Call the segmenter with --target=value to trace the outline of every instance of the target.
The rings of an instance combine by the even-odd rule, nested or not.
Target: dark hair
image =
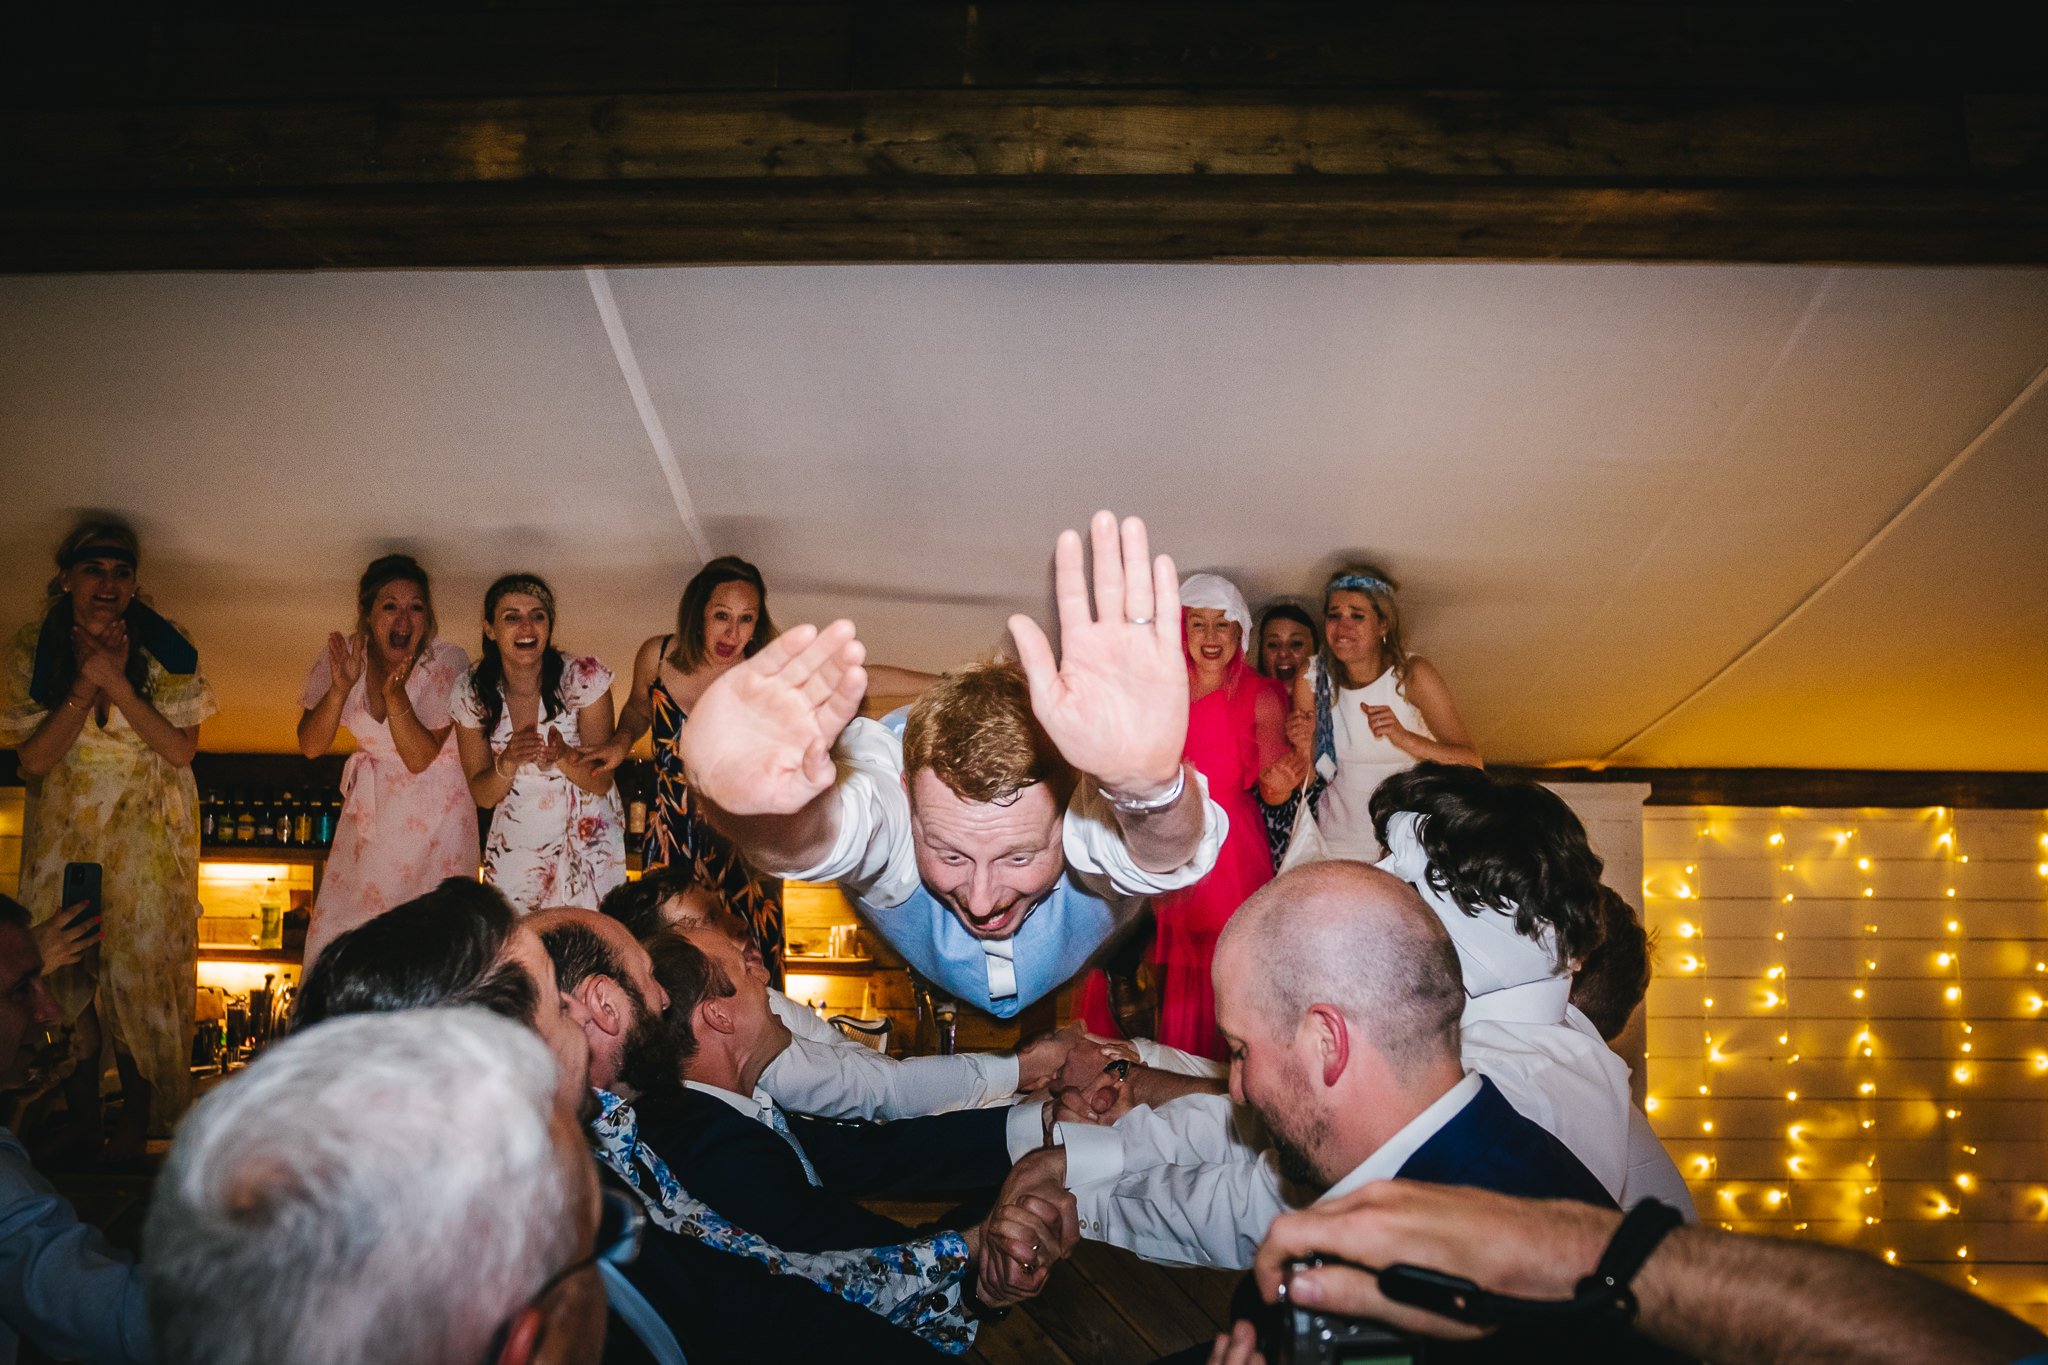
[[[1256,620],[1253,645],[1255,650],[1261,646],[1265,627],[1274,620],[1286,620],[1298,623],[1310,632],[1311,652],[1320,648],[1321,635],[1319,627],[1308,611],[1294,602],[1275,602],[1263,609]]]
[[[436,1006],[475,1005],[530,1026],[536,1021],[538,998],[533,980],[518,964],[500,960],[518,921],[498,890],[468,878],[450,877],[428,893],[400,905],[331,941],[307,972],[295,1005],[294,1029],[304,1029],[337,1016]]]
[[[1420,815],[1419,840],[1430,861],[1430,884],[1456,901],[1467,915],[1512,909],[1519,933],[1533,938],[1543,924],[1555,928],[1560,967],[1585,959],[1599,944],[1603,927],[1601,861],[1589,846],[1582,823],[1561,798],[1535,783],[1497,781],[1475,767],[1424,762],[1384,779],[1369,804],[1376,834],[1384,846],[1391,817],[1402,810]]]
[[[385,587],[396,582],[410,582],[418,586],[425,608],[424,630],[414,646],[412,658],[419,659],[437,633],[438,623],[433,604],[430,581],[424,568],[410,555],[394,552],[375,559],[365,569],[358,583],[358,627],[367,633],[369,628],[369,615],[377,594]]]
[[[623,963],[599,934],[585,925],[564,922],[542,932],[541,940],[554,966],[556,985],[564,993],[571,992],[592,976],[604,976],[624,986],[630,985]]]
[[[26,930],[31,927],[31,916],[26,907],[12,897],[0,893],[0,924],[9,925]]]
[[[767,604],[765,583],[758,569],[749,562],[731,555],[711,559],[690,579],[679,601],[674,639],[668,660],[685,673],[702,665],[707,660],[705,618],[712,594],[718,587],[735,582],[745,583],[755,589],[759,606],[753,634],[742,650],[742,657],[751,657],[775,635]]]
[[[1595,1025],[1603,1038],[1611,1041],[1623,1031],[1639,1003],[1644,999],[1652,974],[1649,936],[1630,905],[1615,891],[1603,885],[1601,899],[1604,934],[1600,944],[1581,963],[1572,982],[1570,1000]]]
[[[51,696],[60,696],[69,691],[76,678],[77,657],[68,644],[74,620],[73,604],[63,587],[63,576],[77,563],[94,557],[81,552],[98,543],[122,549],[133,565],[139,569],[139,540],[129,524],[113,516],[96,516],[81,520],[59,544],[53,558],[59,569],[45,588],[49,602],[44,621],[53,623],[66,645],[52,659]],[[128,655],[122,672],[137,696],[150,698],[149,656],[131,628]]]
[[[655,978],[669,995],[670,1006],[666,1016],[666,1028],[679,1065],[693,1060],[698,1048],[691,1017],[697,1007],[708,1000],[732,997],[738,992],[726,972],[686,938],[674,934],[660,936],[650,949]]]
[[[555,643],[556,614],[552,589],[538,575],[521,572],[502,576],[491,584],[485,595],[483,614],[486,624],[490,621],[498,604],[508,594],[539,588],[550,620],[549,643],[544,651],[539,691],[543,719],[551,719],[563,710],[560,691],[566,659]],[[471,669],[472,690],[483,713],[482,732],[488,741],[496,728],[504,707],[502,659],[496,643],[486,630],[483,636],[478,662]]]
[[[604,895],[598,907],[599,913],[620,923],[636,939],[645,943],[657,936],[663,928],[660,909],[669,900],[690,890],[697,882],[688,864],[677,864],[650,870],[637,879],[623,882]]]

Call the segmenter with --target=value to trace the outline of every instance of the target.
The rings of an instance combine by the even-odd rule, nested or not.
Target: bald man
[[[1394,1177],[1614,1206],[1605,1188],[1559,1140],[1512,1108],[1495,1086],[1461,1061],[1459,1021],[1466,1000],[1458,958],[1445,927],[1409,884],[1365,864],[1333,860],[1284,873],[1248,899],[1223,931],[1213,965],[1219,1027],[1230,1055],[1230,1096],[1190,1095],[1152,1109],[1141,1105],[1120,1121],[1125,1168],[1119,1177],[1074,1188],[1084,1236],[1119,1244],[1156,1260],[1243,1268],[1278,1213]],[[1055,1148],[1019,1162],[1023,1178],[1065,1180],[1065,1153]]]

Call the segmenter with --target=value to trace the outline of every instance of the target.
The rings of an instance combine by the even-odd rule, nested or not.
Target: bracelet
[[[1178,802],[1185,790],[1186,765],[1182,764],[1177,770],[1175,778],[1170,788],[1159,797],[1148,799],[1133,799],[1120,797],[1106,787],[1099,788],[1115,810],[1122,814],[1139,815],[1154,814],[1166,809]]]
[[[67,694],[64,705],[73,707],[81,712],[89,715],[92,711],[89,704],[81,703],[74,698]]]

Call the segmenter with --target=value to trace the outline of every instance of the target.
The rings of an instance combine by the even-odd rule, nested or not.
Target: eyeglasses
[[[600,1188],[600,1218],[592,1252],[556,1272],[498,1327],[483,1357],[484,1365],[494,1365],[502,1354],[514,1320],[528,1308],[538,1306],[557,1288],[582,1271],[600,1263],[621,1267],[631,1263],[638,1255],[647,1218],[637,1198],[622,1191]]]

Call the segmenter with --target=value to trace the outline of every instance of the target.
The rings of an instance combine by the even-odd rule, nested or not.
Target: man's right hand
[[[709,803],[735,816],[795,814],[832,785],[835,775],[830,748],[857,712],[866,687],[864,651],[851,622],[841,619],[820,631],[808,624],[794,627],[730,670],[706,690],[681,733],[680,749],[692,789]]]

